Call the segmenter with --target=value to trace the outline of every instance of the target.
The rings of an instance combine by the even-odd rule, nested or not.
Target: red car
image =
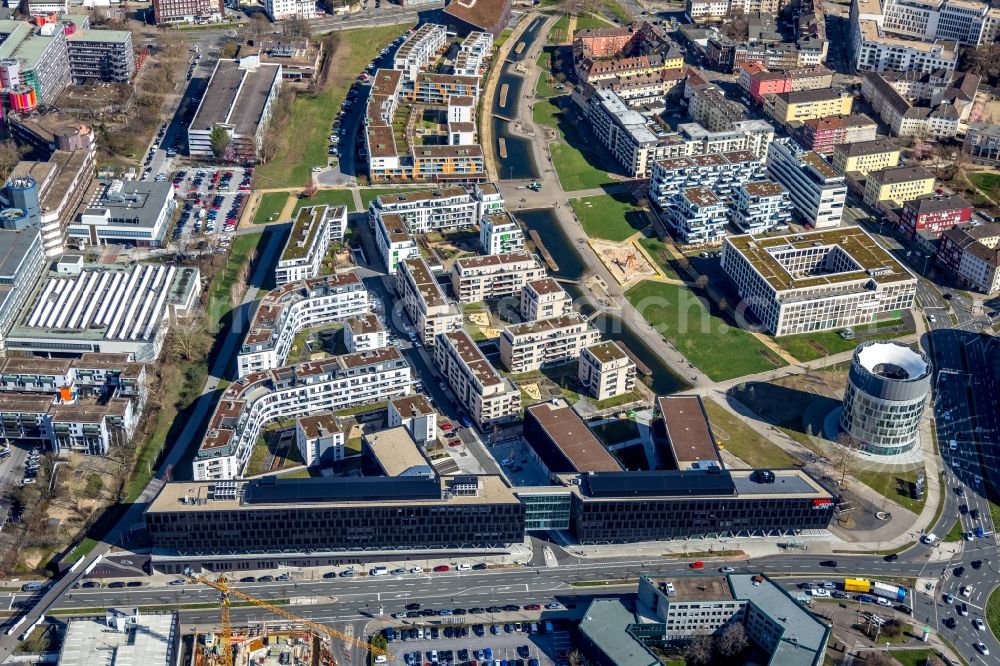
[[[434,573],[435,572],[445,572],[450,571],[450,566],[448,565],[438,565],[433,568]]]
[[[440,425],[441,430],[445,431],[449,431],[453,429],[453,424],[449,422],[445,422]]]
[[[700,561],[690,563],[690,568],[695,569],[700,569],[704,568],[704,562]]]
[[[524,610],[529,611],[536,611],[541,609],[541,606],[538,604],[528,604],[523,607]]]

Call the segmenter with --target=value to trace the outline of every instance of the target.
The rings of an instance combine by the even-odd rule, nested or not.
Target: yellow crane
[[[396,657],[385,649],[295,614],[285,609],[250,595],[236,588],[231,587],[224,574],[214,581],[200,576],[186,575],[192,581],[204,584],[217,590],[221,595],[221,617],[222,629],[219,633],[219,662],[225,666],[233,666],[232,641],[232,630],[230,616],[231,596],[240,600],[273,613],[290,621],[303,625],[319,636],[327,636],[332,640],[337,640],[364,649],[377,656],[385,656],[390,662]]]

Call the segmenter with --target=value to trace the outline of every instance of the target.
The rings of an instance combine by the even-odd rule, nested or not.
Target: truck
[[[907,598],[907,589],[903,587],[876,581],[872,584],[870,592],[873,594],[882,597],[894,602],[901,603],[905,602]]]
[[[844,578],[844,590],[847,592],[857,592],[868,593],[871,589],[871,583],[869,580],[862,578]]]

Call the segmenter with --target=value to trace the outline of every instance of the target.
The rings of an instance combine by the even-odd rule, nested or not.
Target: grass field
[[[623,193],[611,195],[600,195],[569,200],[571,207],[589,236],[614,241],[623,241],[648,225],[648,220],[643,210],[632,203],[633,199],[630,194]]]
[[[854,349],[862,342],[857,337],[853,339],[843,339],[839,329],[798,335],[780,337],[775,340],[780,346],[797,359],[801,361],[808,361]],[[902,329],[902,320],[894,320],[863,326],[853,327],[856,334],[863,332],[879,330],[877,338],[884,339],[900,337],[913,331],[909,329]],[[864,340],[873,339],[865,335]]]
[[[555,88],[556,82],[551,73],[551,60],[552,54],[548,51],[543,51],[539,57],[537,63],[541,73],[537,81],[535,93],[537,97],[543,98],[547,98],[559,95],[560,91]]]
[[[577,17],[577,20],[575,28],[576,31],[587,29],[600,28],[608,28],[613,27],[613,24],[597,16],[590,14],[585,14]]]
[[[346,206],[349,212],[355,211],[354,200],[352,194],[349,190],[319,190],[314,196],[307,199],[299,199],[296,204],[293,215],[301,208],[307,206],[322,205],[337,206],[341,205]]]
[[[253,224],[262,224],[271,221],[276,221],[286,202],[289,194],[285,192],[269,192],[262,194],[260,204],[253,220]]]
[[[1000,200],[1000,174],[988,173],[979,173],[969,174],[968,178],[972,183],[984,193],[996,200]]]
[[[895,650],[891,652],[892,657],[903,666],[924,666],[929,657],[936,655],[937,651],[932,649],[924,648],[922,649],[905,649]]]
[[[533,118],[536,123],[543,124],[557,129],[562,112],[560,108],[549,99],[535,100],[532,108]]]
[[[893,501],[917,514],[921,512],[925,500],[917,500],[910,497],[906,491],[909,483],[915,482],[918,470],[913,470],[901,472],[881,472],[853,469],[849,473],[866,485]]]
[[[602,5],[623,24],[629,24],[632,20],[632,16],[626,11],[624,7],[614,0],[603,0]]]
[[[581,152],[568,144],[560,143],[550,144],[550,150],[556,172],[564,191],[571,192],[584,189],[591,189],[612,182],[607,173],[592,166]]]
[[[556,22],[550,30],[547,41],[549,43],[558,44],[568,41],[568,37],[567,33],[571,16],[565,14]]]
[[[986,619],[990,628],[994,635],[1000,635],[1000,588],[993,591],[988,600],[986,607]]]
[[[786,468],[796,466],[797,459],[748,426],[725,408],[710,399],[705,399],[704,406],[715,436],[720,446],[750,466],[757,468]]]
[[[295,99],[289,121],[280,131],[279,147],[273,158],[255,170],[255,183],[262,187],[303,186],[310,178],[310,169],[315,166],[324,166],[328,163],[327,137],[332,122],[358,72],[364,69],[380,49],[406,29],[403,24],[344,31],[339,33],[340,41],[332,58],[333,67],[324,90],[317,94],[301,93]]]
[[[430,189],[430,186],[424,188],[416,187],[392,188],[367,188],[361,189],[360,194],[361,199],[364,210],[367,210],[372,200],[383,194],[401,193],[423,189]]]
[[[715,382],[782,367],[786,364],[771,352],[750,333],[728,325],[720,316],[713,312],[686,287],[650,281],[644,281],[627,291],[626,297],[646,320],[700,370]]]
[[[676,279],[681,279],[679,275],[667,261],[669,254],[667,253],[666,244],[661,240],[657,238],[648,238],[644,237],[637,240],[643,248],[652,258],[665,277]]]

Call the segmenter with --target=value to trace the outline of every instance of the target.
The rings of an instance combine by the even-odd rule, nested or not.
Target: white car
[[[722,573],[731,573],[736,572],[734,568],[730,566],[724,566],[718,570]]]
[[[827,581],[822,583],[822,587],[828,590],[831,590],[836,589],[836,584],[830,581]]]
[[[973,589],[971,585],[965,585],[960,590],[960,594],[965,597],[971,597]]]
[[[985,630],[985,625],[982,619],[980,618],[976,618],[973,623],[977,631],[981,631]]]
[[[985,655],[989,655],[990,653],[989,649],[985,644],[981,642],[977,642],[975,645],[976,650],[980,652],[981,654]]]
[[[949,443],[949,447],[950,451],[955,451],[959,448],[958,447],[957,441],[953,439]]]
[[[929,533],[921,537],[921,542],[928,545],[932,545],[937,542],[938,538],[934,533]]]
[[[414,574],[418,574],[423,572],[422,568],[418,566],[414,566],[409,569],[409,573]]]
[[[314,167],[310,170],[314,173],[318,173],[322,171],[322,168],[317,166],[318,167]]]
[[[830,598],[831,594],[829,590],[821,588],[813,589],[808,591],[809,594],[814,597],[825,598]]]

